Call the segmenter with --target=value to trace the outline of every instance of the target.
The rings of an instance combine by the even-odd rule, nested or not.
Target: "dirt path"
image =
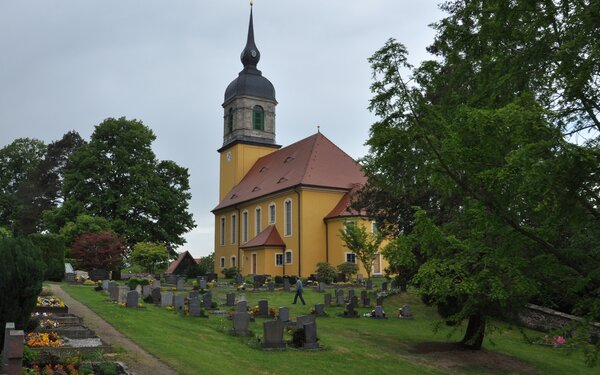
[[[49,284],[53,294],[62,299],[69,308],[69,312],[82,317],[85,325],[96,332],[101,339],[115,347],[121,347],[127,352],[121,360],[126,364],[130,371],[138,375],[148,375],[152,374],[171,375],[177,375],[177,372],[143,349],[118,331],[86,306],[74,299],[68,294],[58,284]]]

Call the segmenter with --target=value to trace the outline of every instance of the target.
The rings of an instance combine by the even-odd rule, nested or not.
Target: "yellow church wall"
[[[367,227],[369,231],[372,231],[372,221],[363,218],[355,217],[349,217],[347,218],[341,218],[328,221],[328,232],[329,254],[329,262],[332,266],[336,267],[340,264],[346,261],[346,254],[350,252],[348,248],[344,246],[344,242],[340,237],[340,231],[345,227],[345,223],[351,221],[359,225]],[[379,258],[380,265],[378,274],[373,272],[370,274],[376,276],[385,274],[383,270],[390,264],[380,253]],[[359,267],[359,273],[365,276],[367,275],[365,268],[358,258],[356,258],[356,262]],[[384,241],[381,246],[382,250],[386,242]]]
[[[338,203],[345,193],[333,190],[305,188],[301,190],[301,252],[301,276],[305,277],[316,272],[317,263],[326,261],[327,256],[326,251],[326,226],[323,220]]]
[[[258,159],[269,154],[278,148],[239,143],[220,152],[220,187],[219,200],[222,201],[227,193],[236,185],[238,184]]]

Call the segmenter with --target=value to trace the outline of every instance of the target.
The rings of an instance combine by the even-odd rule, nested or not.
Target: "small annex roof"
[[[239,247],[243,249],[263,247],[280,247],[284,248],[286,246],[276,228],[275,225],[270,225],[255,237],[243,245]]]
[[[306,186],[331,188],[345,190],[351,190],[355,184],[362,184],[366,183],[366,178],[359,164],[321,133],[319,132],[315,134],[286,147],[271,153],[259,159],[242,179],[213,210],[213,212],[274,193],[292,188],[299,185]]]
[[[184,270],[179,270],[178,268],[182,265],[187,264],[186,269],[188,265],[189,267],[190,261],[197,264],[197,262],[196,261],[188,251],[179,254],[178,258],[175,261],[171,262],[166,272],[168,274],[178,274],[178,271],[186,271]]]
[[[352,189],[345,194],[334,208],[323,220],[327,220],[346,217],[367,217],[367,214],[365,210],[358,211],[350,207],[352,195],[363,185],[356,184]]]

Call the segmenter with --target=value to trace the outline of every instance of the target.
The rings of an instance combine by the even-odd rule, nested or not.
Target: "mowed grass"
[[[452,331],[444,327],[435,334],[434,325],[440,321],[435,310],[422,304],[414,294],[407,293],[387,298],[384,303],[385,310],[390,319],[378,320],[366,318],[347,319],[336,316],[343,311],[343,307],[327,307],[326,311],[330,316],[317,319],[318,335],[322,349],[318,351],[303,351],[291,348],[282,352],[262,351],[255,337],[236,337],[229,334],[232,324],[230,320],[212,315],[208,318],[181,317],[177,313],[148,304],[143,309],[127,309],[108,301],[107,295],[88,286],[61,284],[64,290],[91,309],[136,343],[174,368],[181,374],[340,374],[495,374],[518,373],[561,374],[590,374],[596,371],[585,366],[580,354],[569,355],[563,350],[527,344],[518,330],[505,329],[491,336],[492,343],[486,338],[484,353],[472,352],[460,353],[460,358],[452,353],[443,352],[424,354],[416,352],[415,345],[428,342],[451,342],[461,339],[462,329]],[[296,316],[307,314],[314,305],[323,301],[323,293],[305,290],[306,305],[292,305],[293,293],[244,292],[251,307],[261,299],[267,299],[270,307],[288,306],[293,320]],[[400,320],[395,318],[398,308],[408,302],[415,316],[415,320]],[[225,300],[225,294],[234,288],[214,288],[212,299],[222,305]],[[258,318],[250,327],[257,336],[262,336],[262,319]],[[486,364],[485,360],[496,361],[499,357],[513,366]],[[364,308],[358,308],[360,315],[371,310]],[[505,354],[514,358],[498,355],[494,352]],[[542,333],[529,332],[534,335]]]

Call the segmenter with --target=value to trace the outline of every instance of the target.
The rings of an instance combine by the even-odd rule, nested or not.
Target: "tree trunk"
[[[485,318],[482,314],[478,313],[470,316],[469,319],[467,329],[463,338],[461,342],[462,345],[469,349],[476,350],[480,350],[482,345],[485,331],[486,322]]]

